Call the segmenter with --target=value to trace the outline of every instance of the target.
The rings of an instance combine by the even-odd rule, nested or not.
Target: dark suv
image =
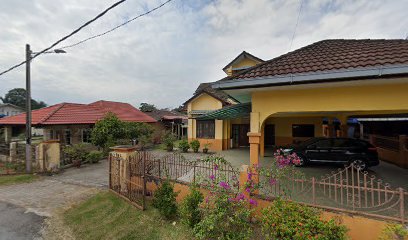
[[[355,168],[366,169],[369,167],[378,165],[379,163],[377,149],[367,141],[349,138],[311,138],[300,144],[284,150],[285,152],[296,153],[301,159],[300,166],[315,162],[326,163],[350,164],[354,163]]]

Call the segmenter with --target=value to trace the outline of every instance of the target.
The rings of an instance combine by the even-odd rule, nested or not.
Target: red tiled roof
[[[156,120],[132,106],[132,105],[125,103],[106,101],[99,101],[89,104],[62,103],[36,110],[32,111],[32,125],[47,125],[70,124],[93,124],[104,117],[106,113],[111,112],[117,115],[117,117],[123,121],[136,122],[147,122],[149,123],[156,122]],[[0,125],[21,125],[25,124],[26,113],[0,119]]]
[[[408,40],[372,40],[368,39],[360,40],[350,40],[338,39],[336,40],[323,40],[267,61],[235,75],[223,79],[220,81],[236,79],[248,79],[262,77],[268,77],[282,75],[335,70],[361,68],[408,64]]]

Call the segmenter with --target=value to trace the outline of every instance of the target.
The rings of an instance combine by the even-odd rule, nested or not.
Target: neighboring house
[[[3,104],[0,104],[0,118],[9,116],[13,116],[24,112],[25,110],[22,108],[13,104],[7,103]]]
[[[166,130],[170,131],[177,136],[178,139],[183,139],[181,138],[187,137],[187,119],[188,119],[187,115],[178,112],[166,110],[162,110],[156,109],[156,110],[145,112],[147,114],[156,120],[158,125],[161,130]]]
[[[74,144],[84,142],[90,142],[90,133],[92,128],[96,122],[104,117],[109,112],[113,112],[121,121],[135,122],[156,123],[156,120],[127,103],[107,101],[98,101],[90,104],[62,103],[32,111],[32,126],[44,129],[44,140],[55,139],[59,139],[62,144]],[[26,115],[24,113],[19,115],[4,118],[0,120],[0,125],[5,127],[5,133],[6,142],[10,141],[13,129],[24,127]]]
[[[211,143],[212,150],[222,150],[246,145],[250,145],[251,163],[258,163],[258,155],[263,156],[266,145],[286,145],[312,137],[325,136],[338,136],[363,137],[368,133],[379,133],[391,136],[408,134],[408,40],[346,40],[341,39],[320,41],[264,62],[252,62],[253,66],[243,70],[233,64],[241,65],[239,58],[230,64],[230,68],[239,70],[236,74],[228,72],[229,76],[211,84],[207,84],[207,91],[199,91],[186,102],[189,118],[188,138]],[[224,98],[221,98],[209,93],[216,92]],[[230,103],[225,99],[234,99]]]
[[[212,87],[212,83],[201,83],[192,97],[184,103],[186,109],[189,117],[188,124],[188,140],[198,139],[203,147],[204,144],[210,144],[210,149],[217,151],[233,147],[250,146],[246,134],[249,130],[249,116],[237,117],[233,119],[225,120],[211,118],[209,119],[201,119],[200,117],[204,116],[219,109],[226,108],[237,105],[240,102],[223,91]],[[263,62],[264,61],[244,51],[226,66],[222,70],[229,76],[240,72]]]

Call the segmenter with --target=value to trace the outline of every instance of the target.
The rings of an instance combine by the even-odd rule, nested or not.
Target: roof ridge
[[[43,123],[47,120],[54,114],[64,106],[68,103],[62,102],[64,103],[60,103],[60,106],[56,108],[56,109],[52,111],[46,116],[38,122],[39,124]]]

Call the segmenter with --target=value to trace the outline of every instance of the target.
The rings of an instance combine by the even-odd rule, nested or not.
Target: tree
[[[133,122],[124,122],[119,119],[116,115],[112,113],[108,113],[104,118],[96,123],[91,133],[91,140],[93,144],[105,150],[117,144],[118,140],[133,140],[135,139],[141,141],[145,145],[151,138],[153,132],[153,128],[149,125],[145,123]]]
[[[172,109],[172,111],[183,113],[187,112],[186,111],[184,105],[180,105],[179,107]]]
[[[102,148],[106,150],[110,147],[114,146],[117,140],[121,138],[124,134],[123,127],[123,123],[116,115],[112,113],[108,113],[103,119],[97,122],[92,130],[91,135],[91,140],[94,145]]]
[[[157,110],[157,108],[152,104],[145,103],[141,103],[139,109],[140,111],[145,112],[151,112],[155,110]]]
[[[0,97],[3,103],[9,103],[20,107],[24,109],[26,109],[26,90],[23,88],[15,88],[6,93],[4,97]],[[42,101],[38,102],[36,100],[32,99],[31,100],[31,105],[33,110],[36,109],[42,108],[47,106],[47,104]]]

